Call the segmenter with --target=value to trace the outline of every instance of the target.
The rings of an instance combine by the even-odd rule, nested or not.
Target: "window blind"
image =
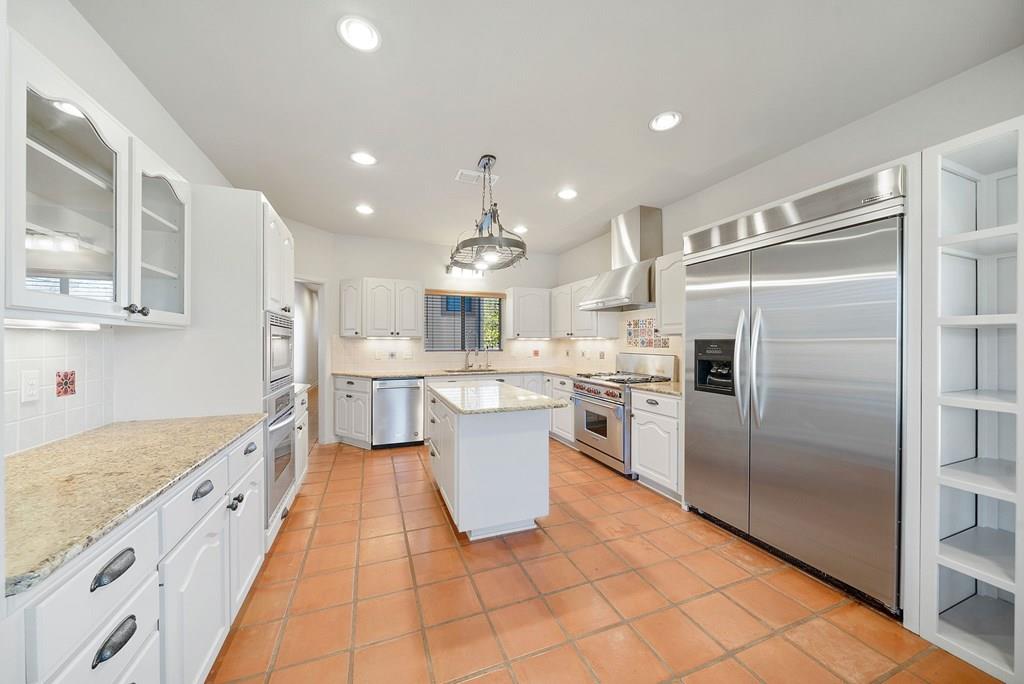
[[[427,294],[425,298],[425,351],[501,350],[501,323],[502,309],[500,297],[471,295]]]

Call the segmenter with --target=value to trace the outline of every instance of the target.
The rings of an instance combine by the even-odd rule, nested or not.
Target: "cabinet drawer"
[[[264,449],[263,425],[248,433],[245,437],[230,450],[227,459],[229,480],[231,484],[235,483],[248,472],[252,465],[261,459]]]
[[[52,679],[52,684],[105,684],[115,682],[147,644],[150,635],[156,633],[159,613],[158,575],[154,570],[138,591],[99,628],[65,667]]]
[[[161,547],[164,554],[173,549],[195,524],[216,505],[221,503],[229,488],[228,465],[228,458],[220,458],[217,462],[189,480],[181,491],[161,507]]]
[[[143,684],[149,682],[160,683],[161,673],[160,631],[154,631],[144,643],[139,654],[117,680],[117,684]]]
[[[551,380],[551,389],[560,389],[566,391],[571,392],[573,387],[573,383],[571,379],[563,376],[552,376],[554,375],[545,377]]]
[[[295,395],[294,401],[296,418],[298,419],[307,414],[309,401],[308,391]]]
[[[343,390],[368,393],[371,391],[371,380],[366,378],[350,377],[336,377],[334,380],[334,386],[336,390]]]
[[[634,411],[643,411],[673,418],[678,418],[679,410],[679,400],[668,396],[651,393],[635,392],[632,396],[632,407]]]
[[[101,622],[129,597],[147,575],[155,571],[159,556],[159,528],[156,513],[152,513],[147,519],[126,534],[106,551],[38,603],[26,610],[26,631],[29,647],[29,672],[35,675],[32,679],[45,679],[67,658],[73,648],[97,628]]]

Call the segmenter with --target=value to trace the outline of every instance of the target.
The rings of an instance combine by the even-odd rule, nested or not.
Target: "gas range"
[[[617,403],[625,403],[628,385],[655,382],[663,382],[672,380],[668,376],[616,371],[612,373],[579,373],[573,387],[574,391],[593,396]]]
[[[641,383],[671,381],[676,375],[676,357],[671,355],[618,353],[616,357],[616,371],[612,373],[581,373],[574,378],[572,399],[573,403],[575,446],[583,453],[630,478],[636,477],[632,470],[630,447],[630,426],[631,398],[630,385]]]

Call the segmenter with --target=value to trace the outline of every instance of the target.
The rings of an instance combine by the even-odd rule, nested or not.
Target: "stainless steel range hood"
[[[653,275],[654,258],[662,255],[662,212],[657,208],[638,206],[611,220],[611,270],[600,274],[581,299],[579,309],[590,311],[626,311],[653,307],[655,298]]]

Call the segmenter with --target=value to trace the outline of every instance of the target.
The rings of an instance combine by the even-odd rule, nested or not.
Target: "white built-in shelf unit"
[[[1024,153],[1024,121],[1022,117],[925,150],[922,158],[923,302],[922,339],[922,532],[921,624],[923,636],[996,677],[1008,681],[1024,681],[1022,639],[1024,612],[1016,597],[1024,590],[1018,570],[1022,565],[1016,531],[1022,528],[1022,443],[1019,436],[1022,407],[1017,391],[1021,381],[1021,257],[1024,246],[1019,200],[1024,194],[1024,178],[1019,172]]]

